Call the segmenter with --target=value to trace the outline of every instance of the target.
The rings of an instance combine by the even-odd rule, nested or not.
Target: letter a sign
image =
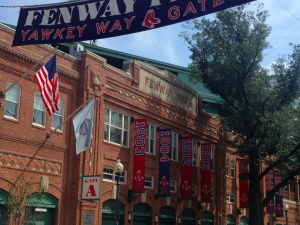
[[[83,176],[82,181],[82,190],[81,199],[84,200],[100,200],[101,188],[101,175],[97,175],[95,176]]]

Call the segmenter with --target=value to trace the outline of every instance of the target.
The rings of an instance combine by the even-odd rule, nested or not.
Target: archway
[[[56,207],[57,209],[58,202],[57,198],[52,195],[48,193],[46,193],[44,197],[42,197],[38,194],[34,197],[30,199],[27,200],[26,205],[29,207],[25,210],[28,210],[26,214],[27,218],[27,222],[28,222],[33,225],[52,225],[54,220],[54,215]]]
[[[230,214],[228,215],[227,216],[227,225],[236,225],[236,221],[235,217],[231,214]]]
[[[174,208],[170,206],[164,206],[160,208],[159,213],[159,225],[174,225],[176,221],[176,212]]]
[[[183,210],[182,213],[182,225],[194,225],[196,220],[196,212],[194,210],[187,208]]]
[[[109,225],[114,224],[115,220],[116,210],[117,212],[116,204],[116,200],[114,199],[110,199],[103,202],[102,211],[102,225]],[[119,203],[121,204],[120,213],[120,218],[119,223],[120,225],[124,224],[124,212],[125,206],[123,203]]]
[[[246,216],[244,216],[240,218],[240,225],[248,225],[249,224],[248,219]]]
[[[213,216],[212,212],[208,211],[204,211],[201,215],[201,224],[204,225],[213,225],[214,223],[214,214]]]
[[[151,206],[146,203],[137,203],[133,208],[133,225],[148,225],[152,224],[151,222],[152,214],[152,210]]]

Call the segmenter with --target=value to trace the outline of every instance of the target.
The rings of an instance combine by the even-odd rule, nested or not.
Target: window
[[[145,175],[144,182],[144,186],[145,188],[149,188],[153,189],[153,176]]]
[[[155,142],[156,126],[152,124],[147,123],[146,140],[146,153],[150,154],[155,155]]]
[[[229,159],[230,158],[226,157],[226,176],[230,177],[229,176]]]
[[[129,125],[128,127],[129,121],[129,116],[118,112],[112,109],[108,108],[106,108],[105,113],[105,121],[104,140],[114,143],[127,147],[128,147],[129,129]]]
[[[117,176],[114,171],[113,168],[109,167],[104,167],[103,172],[103,180],[116,182],[117,180]],[[126,184],[127,182],[127,171],[123,170],[122,174],[120,176],[120,183],[122,184]]]
[[[177,181],[171,180],[170,181],[170,192],[176,193],[177,191]]]
[[[178,134],[174,132],[172,132],[171,135],[171,160],[177,161],[178,157]]]
[[[226,198],[227,203],[235,203],[235,195],[233,194],[227,193]]]
[[[34,111],[33,120],[33,124],[43,126],[43,127],[45,126],[46,118],[46,113],[45,106],[42,100],[41,94],[37,92],[35,93],[34,104]]]
[[[214,146],[211,146],[211,171],[214,171],[214,154],[215,156],[214,152],[215,148],[214,150]]]
[[[6,93],[5,100],[5,106],[4,115],[5,117],[9,117],[18,120],[19,118],[19,108],[20,104],[21,88],[19,85],[16,85]],[[10,87],[12,83],[8,83],[7,86],[8,89]]]
[[[52,123],[51,127],[54,129],[63,122],[64,116],[64,105],[65,107],[64,101],[60,100],[60,109],[52,114]],[[62,131],[63,131],[63,126],[62,126],[57,130]]]
[[[231,177],[234,178],[235,178],[235,159],[232,158],[231,161]]]
[[[211,199],[214,199],[214,190],[215,189],[211,188]]]
[[[197,186],[196,185],[192,185],[192,196],[197,196]]]
[[[197,156],[198,142],[195,140],[193,140],[192,156],[192,166],[197,167]]]
[[[296,178],[295,177],[291,179],[290,182],[290,190],[292,193],[296,193]]]

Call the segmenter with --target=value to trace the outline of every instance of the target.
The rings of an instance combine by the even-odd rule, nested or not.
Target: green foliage
[[[39,212],[35,212],[34,207],[40,203],[45,199],[45,188],[41,187],[38,192],[32,193],[32,189],[34,182],[33,178],[29,178],[22,176],[17,183],[13,183],[9,185],[9,191],[7,196],[5,200],[4,224],[9,225],[15,225],[32,224],[31,220],[32,221],[39,216]]]

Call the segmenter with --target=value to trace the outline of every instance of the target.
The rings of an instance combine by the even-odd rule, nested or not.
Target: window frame
[[[179,140],[178,142],[179,138],[179,134],[176,132],[171,131],[171,136],[172,142],[170,144],[171,149],[172,153],[171,151],[171,156],[173,155],[173,156],[175,155],[175,159],[171,159],[173,158],[171,157],[170,156],[170,160],[178,162],[178,146]],[[172,154],[174,146],[173,145],[173,133],[176,137],[176,142],[177,140],[176,147],[177,152],[176,156],[174,153]]]
[[[175,180],[170,180],[170,186],[171,188],[171,182],[174,182],[175,183],[175,187],[174,185],[175,188],[175,191],[173,191],[170,189],[170,192],[175,193],[177,193],[177,181]]]
[[[192,196],[197,196],[197,185],[193,184],[192,185]],[[193,192],[193,187],[194,189],[194,195]]]
[[[47,111],[46,107],[43,101],[43,99],[42,101],[44,106],[44,110],[43,112],[44,116],[43,121],[43,125],[36,123],[32,121],[32,124],[35,126],[41,127],[45,128],[46,127],[46,123]],[[34,102],[35,104],[35,95],[38,94],[41,98],[42,99],[42,97],[39,91],[35,91],[37,92],[34,92]],[[34,111],[36,110],[41,111],[40,109],[36,109],[34,106],[34,104],[33,105],[33,117],[34,115]]]
[[[236,204],[234,203],[236,203],[236,199],[235,194],[230,193],[226,193],[226,203]],[[232,202],[230,201],[232,196],[233,196],[234,201]],[[229,202],[227,198],[227,197],[229,196]]]
[[[145,188],[152,189],[154,188],[154,176],[149,175],[145,174],[144,181],[145,183],[146,177],[151,177],[151,187],[144,185]]]
[[[152,139],[149,138],[151,137],[148,137],[148,140],[149,152],[147,152],[147,148],[145,152],[145,153],[151,155],[156,155],[156,125],[152,123],[148,123],[147,121],[147,125],[149,125],[149,127],[152,126],[154,126],[154,141],[153,139],[154,143],[153,146],[154,150],[153,148],[153,153],[150,153],[150,146],[151,146],[150,144]],[[149,136],[150,136],[151,129],[150,131],[149,129]],[[147,140],[147,134],[146,136],[146,142]]]
[[[229,157],[227,156],[226,155],[225,162],[226,160],[225,164],[226,172],[225,170],[226,174],[226,177],[229,177],[230,173],[229,175]]]
[[[62,114],[61,116],[56,114],[55,115],[55,111],[51,117],[51,129],[53,130],[57,127],[52,127],[53,115],[60,117],[61,117],[63,123],[65,116],[65,101],[61,99],[59,99],[60,103],[60,107],[61,107]],[[58,129],[56,130],[59,132],[63,132],[64,130],[64,125],[66,124],[64,124]]]
[[[105,166],[103,168],[103,176],[102,174],[103,178],[103,181],[112,182],[116,183],[117,182],[115,178],[116,177],[115,170],[114,172],[113,167]],[[109,175],[112,175],[112,180],[104,178],[104,171],[105,167],[107,169],[111,169],[113,172],[114,173]],[[120,179],[120,184],[127,184],[127,170],[123,170],[122,174],[123,172],[124,174],[124,181],[123,183]]]
[[[235,179],[235,159],[233,158],[231,158],[230,163],[231,164],[230,169],[230,174],[231,178]]]
[[[105,126],[107,125],[108,127],[108,140],[106,140],[104,139],[105,142],[116,144],[116,145],[129,148],[130,132],[130,115],[122,112],[113,108],[106,106],[105,108],[105,112],[106,114],[106,109],[110,110],[109,111],[109,120],[108,124],[106,124],[105,119],[104,122],[104,132],[105,130]],[[111,112],[113,111],[117,113],[122,114],[122,128],[118,128],[117,126],[117,129],[121,129],[122,133],[121,134],[121,144],[110,141],[110,135],[111,127],[116,127],[111,125]],[[128,117],[127,122],[128,127],[127,132],[128,132],[127,139],[127,144],[126,146],[122,144],[124,141],[124,126],[125,116],[127,116]]]
[[[192,167],[197,167],[198,163],[197,164],[198,154],[198,141],[194,139],[193,138],[192,145]],[[195,158],[194,155],[194,153],[195,154]],[[195,149],[195,153],[194,152]],[[195,161],[195,165],[194,163]],[[196,160],[193,160],[194,159]]]
[[[9,116],[4,114],[5,119],[6,118],[8,118],[14,120],[19,121],[20,109],[20,104],[22,91],[22,87],[18,84],[17,84],[12,87],[17,87],[18,89],[18,93],[17,102],[14,102],[10,100],[6,99],[7,92],[6,94],[5,92],[4,105],[4,112],[5,114],[5,102],[8,101],[14,103],[16,103],[16,118]],[[14,83],[12,82],[7,82],[6,87],[7,88],[8,88]]]

